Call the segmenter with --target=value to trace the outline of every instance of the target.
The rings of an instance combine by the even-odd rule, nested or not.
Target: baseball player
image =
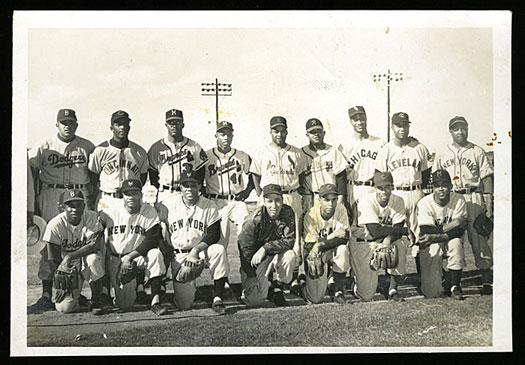
[[[100,256],[96,253],[101,241],[103,228],[96,212],[85,209],[85,198],[81,190],[64,190],[59,199],[63,212],[51,219],[47,225],[43,238],[47,243],[50,260],[54,261],[58,270],[65,272],[74,269],[73,275],[79,275],[75,280],[77,285],[66,292],[54,285],[50,287],[44,287],[44,292],[41,301],[51,301],[51,293],[55,304],[56,310],[62,313],[69,313],[78,308],[81,289],[84,279],[89,281],[91,292],[91,305],[93,314],[101,314],[102,308],[99,301],[101,286],[101,279],[104,275],[104,267]]]
[[[375,271],[370,267],[373,251],[378,244],[389,243],[397,246],[399,260],[398,265],[394,268],[386,270],[388,289],[380,288],[386,299],[397,301],[402,300],[397,290],[397,285],[403,281],[403,277],[406,273],[406,262],[407,248],[400,238],[404,235],[410,235],[410,242],[415,242],[415,237],[405,225],[406,217],[406,211],[404,202],[402,198],[392,193],[395,180],[390,172],[375,172],[373,180],[376,192],[361,196],[357,203],[358,214],[357,229],[353,231],[350,243],[350,250],[351,264],[355,279],[354,293],[363,301],[370,301],[378,289],[378,280],[380,271]]]
[[[492,284],[490,272],[493,263],[491,241],[479,234],[473,227],[473,223],[477,216],[486,211],[489,216],[493,218],[493,197],[494,187],[493,180],[494,172],[493,167],[488,159],[484,150],[480,147],[468,141],[468,124],[465,118],[461,116],[456,116],[449,121],[449,130],[452,137],[452,143],[448,144],[441,150],[437,150],[432,169],[446,169],[452,177],[453,191],[463,196],[466,201],[468,217],[467,235],[473,251],[476,266],[481,269],[482,285],[482,294],[492,294]]]
[[[263,205],[250,214],[244,223],[238,239],[238,246],[240,255],[242,295],[241,300],[249,306],[258,306],[267,298],[278,306],[287,306],[281,286],[288,283],[292,280],[292,274],[296,264],[296,255],[293,249],[296,239],[296,221],[293,209],[289,206],[283,203],[284,198],[281,186],[276,184],[268,184],[262,189]],[[272,277],[270,288],[269,281],[269,276]],[[276,273],[275,278],[272,271]]]
[[[350,227],[348,216],[340,201],[340,190],[333,184],[329,183],[320,186],[318,190],[319,196],[319,204],[314,205],[305,215],[303,224],[304,246],[303,258],[313,254],[321,253],[323,265],[330,261],[332,265],[335,287],[334,302],[344,305],[347,301],[344,295],[344,284],[346,273],[350,267],[349,251],[347,247]],[[328,271],[326,267],[319,278],[312,279],[310,275],[306,275],[305,282],[302,293],[304,299],[310,303],[319,303],[323,298],[328,285]]]
[[[462,195],[452,192],[452,184],[450,176],[446,170],[438,169],[432,173],[432,183],[434,190],[433,194],[427,195],[418,202],[417,216],[418,220],[421,275],[421,289],[426,298],[434,298],[439,296],[443,293],[442,280],[442,266],[443,254],[447,257],[447,267],[450,283],[450,294],[453,299],[460,300],[464,299],[460,285],[462,270],[465,266],[465,259],[462,239],[467,225],[467,209],[465,200]]]
[[[60,213],[58,204],[61,194],[67,189],[80,189],[86,199],[87,208],[93,209],[92,198],[94,191],[94,186],[90,181],[90,177],[88,173],[88,159],[94,148],[93,143],[75,134],[78,127],[77,119],[75,111],[71,109],[59,109],[56,126],[59,132],[52,137],[41,140],[29,151],[29,163],[32,170],[32,175],[35,181],[34,186],[36,198],[35,214],[39,215],[47,222]],[[53,273],[56,269],[53,262],[48,260],[47,245],[41,251],[38,274],[44,288],[49,291],[52,285]],[[42,309],[52,309],[50,302],[42,303]],[[33,308],[38,309],[39,305]]]
[[[352,106],[348,111],[350,121],[355,133],[349,138],[347,144],[339,146],[339,150],[342,152],[348,163],[347,170],[348,189],[347,193],[348,201],[352,209],[354,217],[357,217],[357,203],[361,197],[374,192],[373,179],[376,166],[376,160],[379,150],[385,145],[385,141],[377,137],[368,134],[367,127],[367,118],[365,109],[361,106]]]
[[[166,118],[165,123],[168,133],[167,137],[160,139],[151,146],[148,152],[149,168],[148,170],[151,184],[155,186],[158,190],[157,200],[160,202],[171,195],[180,192],[180,179],[182,174],[196,172],[196,177],[202,185],[204,177],[204,172],[203,168],[207,161],[207,155],[198,143],[189,138],[183,136],[184,121],[182,111],[175,109],[171,109],[166,112]]]
[[[166,314],[166,309],[160,305],[160,296],[162,277],[166,271],[163,254],[157,246],[158,240],[162,238],[162,234],[159,217],[155,208],[142,203],[142,183],[136,179],[130,179],[123,182],[119,190],[123,195],[123,204],[109,208],[100,213],[102,221],[105,227],[106,263],[111,285],[114,291],[114,302],[121,309],[125,310],[130,308],[136,301],[140,294],[145,297],[143,282],[149,280],[151,287],[151,311],[157,315]],[[143,269],[145,278],[134,279],[123,285],[116,280],[121,266],[127,264],[134,260],[140,273]]]
[[[225,283],[229,273],[229,264],[225,247],[219,243],[221,218],[215,202],[199,195],[201,184],[194,173],[184,174],[178,179],[181,186],[181,194],[174,194],[157,205],[161,221],[165,224],[166,240],[175,257],[171,261],[174,292],[174,298],[178,308],[183,310],[190,309],[195,299],[196,285],[195,280],[185,283],[176,281],[177,272],[187,258],[193,261],[204,260],[209,267],[214,284],[212,308],[219,314],[225,313],[225,307],[222,299]]]

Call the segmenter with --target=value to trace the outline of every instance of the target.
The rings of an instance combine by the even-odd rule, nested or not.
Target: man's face
[[[334,194],[329,194],[322,197],[320,199],[320,204],[321,214],[325,216],[332,216],[334,213],[337,205],[338,195]]]
[[[453,128],[449,130],[450,133],[454,142],[461,145],[465,143],[467,141],[468,135],[468,128],[466,125],[460,124],[459,125],[453,126]]]
[[[78,125],[78,123],[72,120],[63,120],[65,121],[57,122],[57,124],[58,132],[61,137],[66,140],[70,140],[74,138]]]
[[[141,207],[142,192],[139,190],[131,190],[123,194],[124,205],[128,208],[132,210],[134,210]]]
[[[166,127],[169,135],[173,137],[180,136],[182,135],[183,127],[184,129],[184,124],[183,120],[179,119],[172,119],[165,122]]]
[[[274,194],[272,194],[264,198],[264,205],[266,208],[269,214],[272,219],[276,219],[279,215],[282,209],[283,204],[283,200],[282,196]]]
[[[68,222],[78,222],[80,219],[83,213],[85,206],[85,205],[84,201],[76,200],[72,200],[74,201],[70,201],[63,204],[63,208],[66,214],[66,218]]]
[[[310,143],[314,144],[323,143],[324,141],[325,132],[324,129],[320,128],[318,128],[307,132],[307,134],[306,134],[310,142]]]
[[[272,142],[278,145],[282,145],[286,143],[286,139],[288,132],[287,133],[287,128],[283,126],[276,126],[278,127],[271,128],[271,134]]]
[[[447,200],[449,199],[450,193],[452,186],[450,183],[442,181],[438,181],[433,184],[434,188],[434,193],[437,198],[442,201]]]
[[[390,184],[389,185],[379,186],[376,187],[376,193],[377,199],[380,204],[384,205],[388,204],[391,195],[394,188],[394,185]]]
[[[217,146],[222,149],[228,149],[231,147],[233,136],[233,132],[232,130],[228,128],[223,128],[225,129],[222,129],[216,133]]]
[[[114,137],[118,139],[127,139],[129,134],[130,128],[130,123],[128,120],[120,119],[115,121],[111,124],[110,129],[112,132]]]
[[[181,191],[183,195],[187,200],[191,200],[192,201],[196,199],[198,197],[201,186],[201,184],[197,182],[193,181],[185,181],[181,186]]]
[[[367,131],[367,119],[366,114],[362,113],[360,113],[353,115],[350,119],[351,124],[357,134],[361,134]]]
[[[409,136],[410,127],[410,123],[408,122],[402,122],[398,124],[392,124],[392,128],[394,135],[397,139],[403,140]]]

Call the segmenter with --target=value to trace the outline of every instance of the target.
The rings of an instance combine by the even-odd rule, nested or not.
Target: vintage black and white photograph
[[[15,11],[13,18],[13,110],[11,356],[94,354],[192,354],[336,352],[430,352],[511,351],[511,101],[510,97],[511,13],[506,11],[190,11],[147,12]]]

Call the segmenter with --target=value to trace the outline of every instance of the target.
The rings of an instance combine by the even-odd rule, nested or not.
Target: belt
[[[121,192],[117,192],[113,193],[103,192],[103,194],[111,196],[119,199],[123,198],[123,194]]]
[[[289,190],[284,190],[283,189],[282,194],[290,194],[297,190],[298,189],[291,189]]]
[[[212,198],[228,200],[235,200],[236,196],[237,195],[231,194],[226,195],[220,194],[209,194],[207,193],[203,195],[208,198]]]
[[[407,191],[411,191],[421,189],[421,185],[419,184],[420,185],[406,186],[396,186],[395,189],[398,190]]]
[[[471,187],[469,188],[465,188],[454,190],[455,193],[462,194],[468,194],[476,191],[478,189],[475,187]]]
[[[118,254],[113,252],[109,252],[110,254],[111,255],[115,257],[121,258],[129,253],[129,252],[125,254]]]
[[[356,238],[356,241],[361,242],[373,242],[375,241],[370,239]]]
[[[373,181],[367,180],[369,181],[353,181],[353,184],[357,186],[363,186],[361,185],[368,186],[374,186],[374,185]]]
[[[161,185],[164,190],[176,191],[180,191],[180,187],[179,185],[173,186],[165,185]]]
[[[173,249],[175,253],[179,253],[180,254],[184,253],[188,253],[192,250],[191,248],[187,249],[181,249],[175,248]]]
[[[84,188],[85,184],[47,184],[45,185],[49,188],[71,189],[80,189]]]

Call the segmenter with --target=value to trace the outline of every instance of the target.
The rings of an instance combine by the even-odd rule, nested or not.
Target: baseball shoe
[[[306,277],[304,274],[300,274],[302,275],[299,275],[298,279],[293,282],[290,288],[290,293],[291,293],[299,297],[303,298],[303,288],[305,287],[306,283]]]
[[[404,301],[403,297],[402,299],[401,297],[397,291],[397,290],[394,289],[390,291],[388,295],[388,300],[391,301]]]
[[[226,310],[225,306],[221,298],[220,297],[216,297],[213,299],[212,308],[217,314],[224,314]]]
[[[275,289],[271,300],[276,306],[281,307],[288,306],[288,304],[285,299],[283,291],[281,290],[275,291]]]
[[[328,294],[332,302],[334,301],[335,293],[335,283],[333,282],[329,282],[327,286],[327,288]]]
[[[268,290],[267,297],[268,300],[271,301],[273,300],[274,293],[274,289],[271,285]]]
[[[104,311],[100,302],[92,301],[91,300],[88,304],[88,310],[94,315],[99,315],[103,314]]]
[[[451,288],[451,298],[455,300],[463,300],[464,298],[463,294],[462,293],[461,288],[455,285]]]
[[[166,314],[167,310],[165,307],[163,307],[160,303],[156,303],[152,305],[150,309],[155,315],[160,316]]]
[[[484,295],[492,295],[493,293],[493,289],[491,284],[483,284],[481,290],[481,294]]]
[[[341,291],[339,291],[335,293],[334,298],[334,302],[341,305],[344,305],[348,303],[347,299],[345,298],[343,292]]]
[[[28,314],[40,313],[41,312],[54,310],[56,306],[52,303],[51,299],[45,296],[41,296],[36,303],[28,307],[27,310]]]
[[[89,306],[89,302],[85,296],[84,295],[80,295],[78,299],[79,308],[80,307],[87,307]]]
[[[145,305],[149,304],[149,300],[148,296],[145,291],[138,291],[137,294],[135,304],[140,305]]]
[[[111,298],[108,294],[102,293],[99,298],[101,303],[102,307],[113,307],[113,302]]]

